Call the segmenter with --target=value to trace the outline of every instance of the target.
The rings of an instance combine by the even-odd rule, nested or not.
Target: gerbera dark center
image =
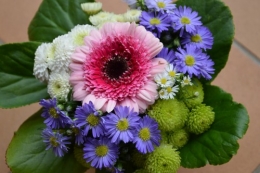
[[[53,107],[49,109],[49,113],[51,117],[56,118],[60,117],[59,116],[59,115],[54,107]]]
[[[104,73],[111,79],[119,79],[126,71],[127,73],[128,67],[128,65],[126,59],[119,56],[115,56],[117,57],[114,57],[108,61],[106,63],[104,69]]]

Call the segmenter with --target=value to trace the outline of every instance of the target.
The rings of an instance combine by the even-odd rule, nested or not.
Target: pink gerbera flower
[[[73,86],[74,95],[73,96],[76,101],[83,101],[83,104],[91,101],[94,105],[96,109],[100,109],[103,111],[111,112],[117,105],[127,106],[137,112],[144,112],[148,105],[152,105],[157,97],[158,97],[157,86],[153,79],[156,74],[163,72],[163,71],[167,63],[163,58],[154,58],[161,50],[163,46],[161,42],[151,33],[145,30],[144,26],[139,26],[133,23],[107,23],[99,30],[92,31],[89,36],[85,37],[85,44],[76,50],[72,57],[72,63],[70,64],[71,74],[70,81]]]

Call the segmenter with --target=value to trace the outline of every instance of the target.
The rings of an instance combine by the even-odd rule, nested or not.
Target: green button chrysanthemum
[[[74,155],[77,161],[83,166],[87,168],[90,168],[91,167],[90,163],[87,163],[83,157],[83,148],[75,145],[74,148]]]
[[[204,104],[201,104],[196,107],[192,109],[189,115],[187,123],[187,128],[189,132],[197,134],[200,134],[204,132],[209,129],[211,124],[213,123],[215,116],[215,114],[212,110],[213,108]]]
[[[180,129],[184,126],[187,119],[189,109],[188,111],[188,109],[183,102],[176,100],[178,99],[172,99],[164,100],[158,99],[155,104],[150,107],[148,111],[148,115],[153,118],[157,121],[159,125],[159,129],[163,131],[174,131]]]
[[[169,134],[168,137],[169,145],[170,143],[173,147],[177,148],[180,148],[184,146],[188,141],[189,137],[189,133],[184,129],[179,129],[181,130],[178,130],[174,132]]]
[[[172,148],[172,145],[164,144],[163,144],[158,147],[150,154],[147,157],[145,169],[149,171],[147,172],[154,173],[176,173],[180,166],[181,160],[181,158],[178,151],[176,149]]]
[[[192,108],[199,104],[203,102],[204,96],[203,86],[202,85],[200,81],[194,78],[193,83],[193,85],[187,85],[182,88],[180,94],[181,94],[180,96],[183,100],[185,103],[187,107]]]

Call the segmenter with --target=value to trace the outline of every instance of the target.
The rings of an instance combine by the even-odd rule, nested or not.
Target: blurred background
[[[247,108],[250,118],[249,128],[243,139],[239,140],[240,148],[237,154],[233,157],[231,161],[223,165],[217,166],[208,166],[194,170],[181,168],[178,173],[217,173],[221,172],[226,173],[260,173],[260,150],[260,137],[259,133],[260,125],[259,117],[260,97],[260,50],[260,46],[259,42],[260,38],[260,12],[259,8],[260,4],[260,0],[252,0],[248,1],[240,0],[223,0],[230,8],[234,17],[235,29],[235,37],[227,64],[212,84],[219,86],[228,92],[232,94],[235,101],[242,104]],[[28,41],[27,32],[27,28],[30,22],[38,8],[42,0],[25,0],[21,1],[13,0],[0,0],[0,43],[24,42]],[[5,163],[5,153],[8,145],[14,133],[26,119],[40,108],[37,103],[32,105],[20,108],[12,109],[0,109],[0,133],[1,140],[0,145],[0,173],[6,173],[10,172]],[[96,0],[103,3],[103,10],[118,13],[124,13],[128,6],[121,0]],[[88,173],[93,173],[93,170],[89,170]]]

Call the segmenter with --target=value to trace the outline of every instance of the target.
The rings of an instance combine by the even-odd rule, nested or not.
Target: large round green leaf
[[[85,13],[83,11],[80,6],[81,3],[89,2],[93,2],[95,0],[43,0],[36,14],[31,22],[28,31],[30,41],[52,42],[53,39],[60,35],[66,34],[69,31],[75,26],[79,24],[86,24],[90,23],[88,19],[89,16]]]
[[[41,136],[41,133],[45,126],[43,122],[43,118],[40,116],[41,110],[35,114],[23,123],[14,136],[8,148],[6,155],[6,160],[8,165],[13,173],[82,173],[87,170],[79,164],[74,157],[73,151],[71,151],[61,158],[55,156],[51,150],[46,151],[45,149],[46,147]]]
[[[0,107],[5,108],[10,108],[22,106],[37,102],[41,99],[48,97],[47,90],[47,86],[39,81],[34,77],[33,72],[34,59],[35,55],[34,56],[35,51],[40,44],[36,42],[28,42],[26,43],[7,44],[0,46]]]
[[[215,63],[214,67],[215,69],[215,74],[211,76],[213,77],[211,81],[214,79],[225,65],[227,61],[229,53],[232,43],[234,35],[234,29],[233,18],[231,13],[228,7],[224,5],[222,1],[218,0],[178,0],[177,3],[178,6],[187,6],[192,8],[193,10],[198,12],[201,17],[202,23],[209,28],[212,33],[214,37],[214,44],[212,49],[207,52],[208,54]]]
[[[237,151],[239,147],[238,139],[242,138],[246,131],[248,127],[249,119],[246,109],[240,104],[233,102],[231,95],[225,92],[221,89],[215,86],[204,85],[205,97],[204,102],[208,105],[212,107],[215,114],[215,120],[210,129],[201,135],[193,136],[189,141],[180,151],[182,160],[181,165],[187,168],[195,168],[204,166],[208,163],[212,165],[217,165],[222,164],[228,162]]]

